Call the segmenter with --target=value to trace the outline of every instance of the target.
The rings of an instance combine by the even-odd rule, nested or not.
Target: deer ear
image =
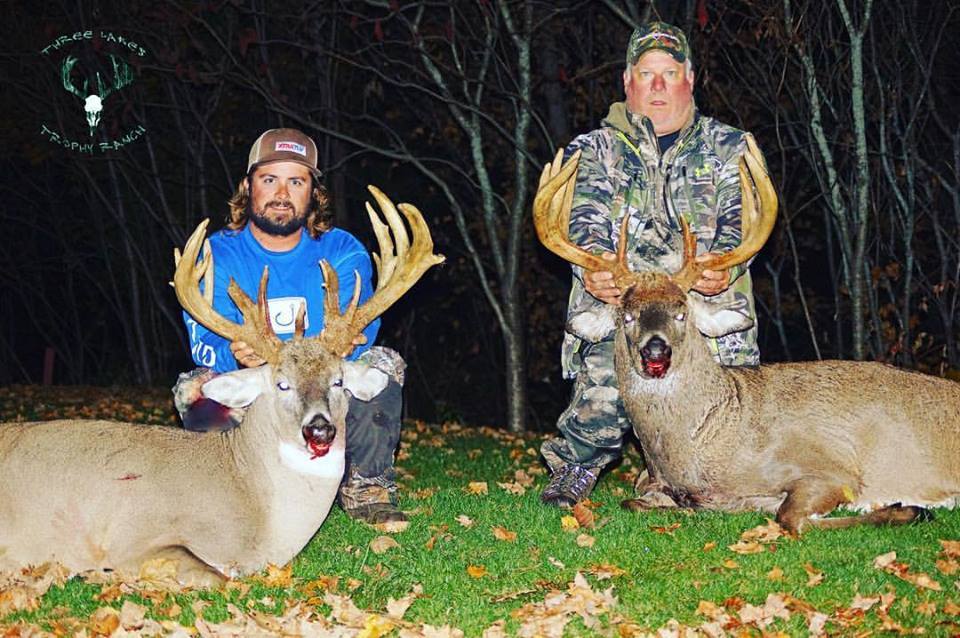
[[[267,364],[254,368],[246,368],[219,375],[204,384],[201,390],[204,396],[232,408],[239,408],[248,406],[264,391],[269,381],[270,368]]]
[[[370,401],[386,388],[389,379],[386,373],[376,368],[356,362],[343,361],[344,368],[343,383],[344,387],[356,398],[363,401]]]
[[[749,313],[748,303],[744,300],[735,300],[711,298],[705,298],[692,291],[687,297],[687,303],[697,329],[706,336],[714,338],[745,330],[753,326],[754,322]]]

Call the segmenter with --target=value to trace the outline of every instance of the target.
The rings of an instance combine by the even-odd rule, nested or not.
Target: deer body
[[[760,250],[774,226],[778,198],[754,142],[749,136],[740,164],[742,240],[738,248],[697,260],[695,239],[683,223],[683,265],[676,273],[630,272],[626,258],[626,241],[619,246],[616,263],[606,261],[569,241],[568,226],[579,153],[561,166],[562,154],[544,168],[534,206],[534,220],[540,240],[557,255],[590,271],[611,271],[621,292],[619,308],[603,304],[591,319],[600,335],[605,325],[615,327],[615,364],[620,395],[643,450],[651,480],[642,496],[623,503],[630,509],[680,505],[725,510],[759,509],[777,512],[777,521],[792,532],[804,527],[839,528],[859,523],[906,523],[920,516],[922,508],[960,504],[960,386],[952,382],[875,363],[834,361],[771,365],[754,368],[724,368],[715,362],[702,335],[717,337],[749,328],[751,320],[733,307],[716,306],[691,290],[705,269],[723,270],[745,262]],[[843,518],[819,518],[842,505],[864,513]]]
[[[55,560],[75,571],[109,568],[135,575],[144,560],[173,557],[180,562],[179,573],[183,581],[204,584],[257,571],[271,563],[284,565],[306,545],[328,514],[344,472],[345,421],[348,398],[344,389],[317,379],[313,388],[295,390],[296,397],[282,397],[269,387],[285,368],[282,362],[276,374],[270,366],[221,375],[205,385],[205,393],[238,406],[237,392],[259,392],[238,428],[222,433],[199,434],[179,429],[109,421],[60,421],[0,424],[0,472],[6,479],[0,487],[0,569]],[[315,458],[306,448],[301,426],[314,421],[337,428],[327,453]],[[350,363],[374,382],[372,393],[382,388],[381,373]],[[347,389],[365,397],[362,383],[346,382]]]
[[[231,280],[230,294],[245,320],[239,325],[218,314],[211,305],[212,281],[201,294],[198,285],[213,265],[210,251],[198,260],[207,222],[202,222],[187,241],[182,257],[175,252],[174,285],[179,302],[197,321],[231,341],[246,341],[267,364],[215,376],[202,385],[203,395],[229,408],[249,407],[239,427],[223,433],[200,434],[178,429],[108,421],[62,421],[0,424],[0,570],[53,560],[76,572],[108,568],[136,576],[145,561],[162,558],[177,560],[180,582],[202,586],[289,562],[307,543],[325,519],[336,496],[345,467],[346,417],[350,396],[367,402],[387,387],[386,372],[345,359],[365,327],[408,290],[428,268],[444,260],[433,252],[432,239],[419,210],[402,203],[399,212],[381,191],[369,187],[388,221],[385,225],[367,204],[380,247],[377,290],[363,305],[359,303],[359,283],[347,308],[340,312],[338,275],[326,262],[319,263],[325,280],[324,329],[319,336],[304,338],[304,307],[299,313],[293,338],[284,342],[273,332],[266,295],[267,271],[263,274],[256,304]],[[402,218],[411,226],[413,238],[408,237]]]
[[[639,288],[628,292],[618,316],[615,359],[622,398],[655,484],[677,504],[729,511],[755,509],[776,512],[782,525],[798,530],[815,517],[841,505],[868,513],[892,505],[927,507],[956,505],[960,500],[960,387],[950,381],[869,362],[833,361],[765,365],[757,368],[724,368],[714,361],[694,321],[685,317],[691,309],[679,289],[675,295],[647,295]],[[669,353],[666,373],[650,372],[648,362],[652,340]]]

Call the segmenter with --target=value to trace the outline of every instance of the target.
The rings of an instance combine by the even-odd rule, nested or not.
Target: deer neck
[[[311,460],[293,424],[284,423],[270,401],[257,399],[249,408],[240,426],[224,434],[223,441],[247,490],[252,512],[256,511],[263,529],[264,538],[270,538],[269,555],[261,556],[262,562],[284,561],[301,550],[324,521],[334,500],[343,474],[345,442],[341,440],[330,449],[327,456]]]

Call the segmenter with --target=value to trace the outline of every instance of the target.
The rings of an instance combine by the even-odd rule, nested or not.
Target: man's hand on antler
[[[706,296],[712,296],[720,293],[724,291],[728,288],[730,281],[730,275],[729,270],[716,271],[712,270],[703,270],[697,282],[693,285],[692,289]],[[714,253],[705,253],[696,257],[696,262],[704,262],[718,256]]]
[[[257,367],[266,363],[266,360],[257,355],[253,349],[245,341],[234,341],[230,343],[230,349],[239,365],[245,367]]]
[[[593,271],[585,271],[583,279],[586,291],[599,300],[612,305],[620,305],[621,290],[615,285],[613,272],[603,270],[595,270]],[[616,262],[617,256],[614,252],[606,252],[601,254],[602,259],[607,261]]]

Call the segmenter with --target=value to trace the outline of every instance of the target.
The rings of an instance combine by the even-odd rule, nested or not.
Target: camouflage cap
[[[655,49],[663,50],[668,53],[676,60],[682,63],[688,60],[692,61],[691,51],[685,34],[681,29],[663,22],[650,22],[639,27],[631,35],[627,49],[626,61],[629,66],[636,63],[645,52]]]

